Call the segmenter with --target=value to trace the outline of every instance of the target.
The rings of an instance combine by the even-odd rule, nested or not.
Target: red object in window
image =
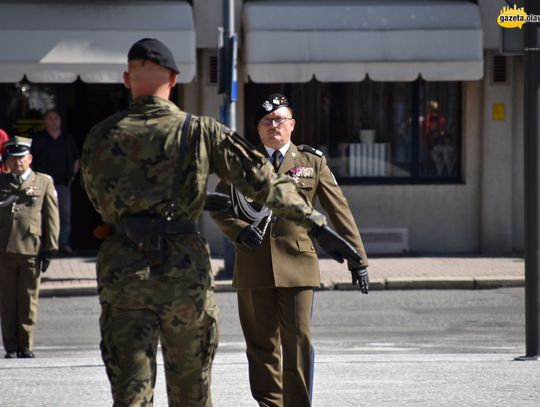
[[[4,155],[4,142],[8,141],[9,140],[9,136],[8,135],[4,130],[0,129],[0,157],[3,157]],[[0,172],[8,172],[7,169],[7,168],[4,164],[0,164]]]
[[[428,114],[426,118],[425,127],[427,132],[435,132],[439,134],[445,130],[446,120],[444,116],[436,112],[433,112]]]

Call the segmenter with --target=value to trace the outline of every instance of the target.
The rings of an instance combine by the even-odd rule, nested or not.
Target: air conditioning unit
[[[405,254],[409,252],[408,233],[408,228],[365,228],[360,230],[365,249],[368,256],[374,254]]]

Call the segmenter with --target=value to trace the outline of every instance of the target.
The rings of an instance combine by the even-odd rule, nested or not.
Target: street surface
[[[366,296],[356,291],[318,291],[315,296],[312,330],[316,352],[314,406],[509,406],[524,407],[540,405],[540,364],[536,362],[522,362],[512,360],[524,354],[524,288],[507,288],[495,290],[391,290],[375,291]],[[41,298],[35,349],[36,360],[0,360],[0,407],[36,406],[106,406],[111,404],[108,384],[98,350],[99,335],[98,328],[99,305],[96,297]],[[220,329],[220,346],[214,365],[212,386],[214,406],[255,406],[249,392],[243,341],[238,320],[235,294],[230,292],[217,293],[217,300],[221,310]],[[161,360],[156,388],[155,406],[167,406]]]

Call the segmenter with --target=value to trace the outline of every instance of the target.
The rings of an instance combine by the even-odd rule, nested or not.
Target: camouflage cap
[[[4,143],[5,151],[5,158],[8,158],[10,156],[16,157],[20,157],[30,153],[31,143],[32,145],[32,139],[18,136],[14,136],[14,137]]]
[[[161,66],[169,69],[173,71],[178,75],[180,72],[174,60],[174,56],[167,46],[157,39],[151,38],[145,38],[134,43],[128,52],[128,61],[139,60],[149,60]]]
[[[287,98],[283,95],[279,93],[275,93],[270,95],[265,99],[261,105],[260,112],[260,118],[282,107],[290,107]]]

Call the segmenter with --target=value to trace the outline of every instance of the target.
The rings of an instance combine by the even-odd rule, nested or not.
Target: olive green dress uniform
[[[261,406],[310,406],[313,368],[313,357],[310,336],[310,323],[313,293],[313,288],[320,286],[320,274],[318,261],[314,246],[305,229],[279,216],[273,216],[261,246],[252,250],[236,244],[233,285],[237,288],[240,318],[246,341],[252,394]],[[291,143],[278,170],[278,174],[291,176],[313,205],[318,198],[337,232],[354,246],[362,256],[361,266],[368,266],[367,258],[356,223],[345,198],[321,152],[309,146],[297,146]],[[250,224],[246,221],[224,213],[214,213],[212,216],[219,228],[235,243],[241,231]],[[221,181],[216,188],[217,192],[228,193],[229,186]],[[280,365],[280,344],[283,349],[283,376]],[[257,149],[267,155],[264,147],[261,143]]]
[[[36,257],[40,251],[54,251],[58,249],[59,218],[56,194],[51,176],[32,171],[20,186],[11,174],[0,174],[0,202],[14,195],[18,198],[10,205],[0,207],[0,275],[1,319],[3,343],[6,352],[20,352],[33,349],[33,332],[36,321],[40,278],[40,272]]]
[[[154,383],[156,376],[156,352],[158,340],[162,342],[169,406],[210,406],[210,369],[217,343],[216,317],[217,312],[212,289],[214,284],[210,264],[209,248],[204,238],[198,233],[183,235],[165,235],[165,263],[149,269],[147,257],[122,235],[108,236],[98,252],[97,267],[98,290],[102,311],[100,319],[102,355],[112,389],[115,406],[152,405]],[[214,119],[206,117],[193,117],[181,170],[183,175],[177,196],[172,197],[172,187],[181,139],[181,129],[187,115],[170,101],[154,96],[141,96],[133,100],[128,109],[112,116],[94,127],[85,140],[81,160],[82,181],[91,202],[106,223],[118,224],[122,216],[132,214],[162,215],[173,197],[175,204],[173,220],[196,221],[202,212],[209,174],[214,173],[237,186],[240,190],[275,209],[276,213],[309,227],[326,224],[324,216],[313,210],[288,177],[278,177],[267,159],[244,141]]]

